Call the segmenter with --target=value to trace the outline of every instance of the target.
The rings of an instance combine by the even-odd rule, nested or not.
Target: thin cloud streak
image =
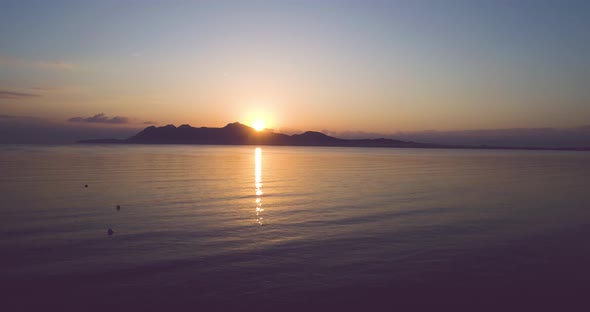
[[[43,68],[55,69],[66,70],[70,70],[74,69],[74,65],[67,63],[63,61],[38,61],[35,65],[36,65]]]
[[[67,120],[70,122],[79,122],[92,123],[115,124],[128,124],[129,122],[129,118],[120,116],[109,117],[104,114],[104,113],[100,113],[90,117],[73,117]]]
[[[0,55],[0,65],[15,66],[22,66],[38,68],[44,69],[59,70],[71,70],[75,68],[73,64],[60,60],[30,60],[18,58],[4,56]]]
[[[0,99],[22,99],[27,98],[40,97],[40,95],[38,94],[32,93],[20,92],[14,91],[0,90]]]

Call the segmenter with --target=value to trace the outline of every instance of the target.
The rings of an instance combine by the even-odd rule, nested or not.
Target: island
[[[253,128],[238,122],[234,122],[220,128],[210,127],[195,127],[185,124],[180,126],[168,125],[159,127],[149,126],[135,135],[125,139],[104,139],[82,140],[77,143],[90,144],[189,144],[212,145],[256,145],[279,146],[320,146],[343,147],[379,147],[402,148],[442,148],[465,149],[516,149],[539,150],[579,150],[588,151],[590,148],[547,148],[539,147],[535,148],[479,145],[480,146],[449,145],[426,143],[422,143],[384,138],[368,139],[345,139],[333,137],[317,131],[307,131],[300,134],[289,135],[268,130],[257,131]]]

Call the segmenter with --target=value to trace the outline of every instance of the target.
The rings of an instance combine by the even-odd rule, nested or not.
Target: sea
[[[556,311],[590,311],[590,152],[323,147],[163,145],[78,145],[54,146],[32,145],[0,145],[0,311],[343,311],[454,311],[458,310],[531,311],[547,308]]]

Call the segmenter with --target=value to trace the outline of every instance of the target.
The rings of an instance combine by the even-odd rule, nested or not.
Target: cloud
[[[31,93],[20,92],[14,91],[0,90],[0,99],[19,99],[36,97],[40,97],[40,95],[39,94]]]
[[[44,69],[59,70],[71,70],[75,68],[73,64],[60,60],[33,60],[18,58],[4,56],[0,55],[0,65],[19,66],[24,66]]]
[[[63,61],[39,61],[35,63],[37,64],[32,64],[43,68],[53,69],[66,70],[72,70],[75,66],[71,64]]]
[[[64,144],[73,143],[79,140],[108,138],[125,139],[135,134],[140,131],[142,127],[105,127],[99,124],[66,123],[39,117],[29,116],[0,115],[0,144]]]
[[[32,86],[34,87],[30,87],[30,90],[33,90],[37,92],[51,92],[60,91],[64,89],[62,88],[50,87]]]
[[[115,124],[125,124],[129,123],[129,118],[125,117],[118,116],[110,117],[106,116],[104,113],[100,113],[90,117],[73,117],[67,120],[70,122],[79,122],[92,123]]]
[[[142,124],[149,125],[154,125],[158,124],[158,122],[152,121],[144,121],[146,122],[142,122]]]
[[[0,114],[0,119],[8,119],[17,118],[17,116],[7,115]]]

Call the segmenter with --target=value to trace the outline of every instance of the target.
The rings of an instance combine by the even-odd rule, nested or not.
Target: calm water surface
[[[186,310],[254,310],[278,308],[393,308],[401,306],[444,305],[474,305],[480,308],[492,305],[539,304],[553,298],[552,303],[582,305],[590,280],[590,153],[577,152],[291,147],[145,146],[0,146],[0,274],[3,300],[18,308],[107,309],[145,310],[171,307]],[[109,227],[116,231],[113,236],[106,235]]]

